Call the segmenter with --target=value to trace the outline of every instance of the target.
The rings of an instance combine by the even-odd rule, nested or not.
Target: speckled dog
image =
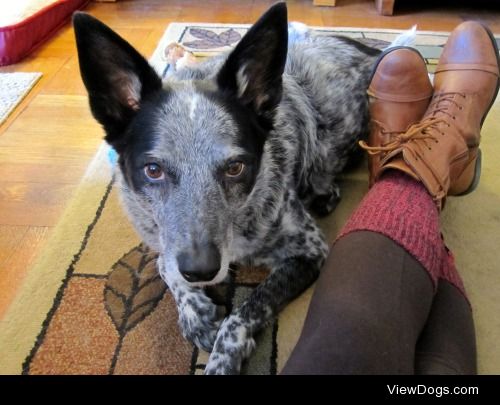
[[[253,335],[265,326],[287,303],[306,289],[317,277],[328,250],[325,239],[307,209],[324,216],[333,210],[340,196],[335,178],[343,170],[361,135],[367,133],[368,111],[366,93],[371,71],[379,52],[349,38],[318,35],[299,25],[292,26],[293,40],[288,41],[287,12],[285,4],[281,3],[272,7],[247,33],[233,51],[179,71],[163,83],[144,58],[109,28],[86,14],[76,14],[74,20],[81,73],[88,92],[93,115],[104,127],[107,140],[119,154],[117,178],[125,208],[137,230],[147,244],[159,253],[158,270],[171,290],[179,310],[179,323],[185,337],[211,354],[205,371],[209,374],[239,373],[242,360],[249,356],[254,346]],[[266,265],[272,270],[268,278],[255,289],[247,301],[222,320],[217,317],[216,307],[205,294],[203,287],[224,280],[232,262]]]

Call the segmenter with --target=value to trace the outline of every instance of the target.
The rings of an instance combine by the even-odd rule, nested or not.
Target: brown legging
[[[476,351],[474,326],[470,307],[466,299],[456,287],[441,279],[435,291],[428,273],[410,254],[390,239],[380,234],[367,231],[357,231],[343,237],[335,243],[315,289],[302,334],[284,369],[284,374],[476,374]]]

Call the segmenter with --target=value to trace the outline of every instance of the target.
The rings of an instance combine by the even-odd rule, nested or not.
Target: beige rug
[[[177,324],[177,312],[169,291],[159,278],[154,267],[155,255],[142,245],[122,211],[112,181],[107,147],[102,145],[41,258],[30,271],[15,300],[0,323],[0,373],[60,374],[201,374],[208,355],[199,351],[181,337]],[[484,161],[481,182],[476,192],[463,198],[450,198],[442,218],[445,237],[454,253],[473,306],[478,338],[479,368],[480,373],[500,373],[500,219],[500,104],[497,100],[483,128],[482,146]],[[284,310],[276,321],[259,335],[257,350],[245,366],[244,374],[273,374],[281,370],[298,338],[312,293],[312,287]],[[233,45],[246,30],[246,26],[171,24],[153,57],[153,64],[159,72],[169,74],[163,56],[163,48],[173,41],[182,42],[203,56]],[[367,169],[363,167],[343,177],[343,199],[335,212],[320,222],[330,241],[338,231],[367,189]],[[238,304],[266,274],[265,269],[242,269],[216,291],[220,302],[228,307]],[[418,43],[432,71],[447,35],[440,33],[422,33],[418,38]],[[372,38],[377,41],[390,41],[396,32],[390,31],[343,29],[347,35]]]
[[[0,125],[2,124],[34,86],[41,77],[42,73],[33,73],[18,72],[14,73],[0,73]]]

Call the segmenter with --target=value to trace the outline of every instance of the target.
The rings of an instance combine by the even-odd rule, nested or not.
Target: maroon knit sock
[[[385,235],[401,246],[419,261],[428,272],[435,287],[439,278],[443,278],[453,284],[465,295],[463,284],[455,267],[452,255],[444,244],[439,227],[439,213],[430,195],[421,183],[398,171],[388,171],[369,191],[347,222],[337,239],[355,231],[372,231]]]

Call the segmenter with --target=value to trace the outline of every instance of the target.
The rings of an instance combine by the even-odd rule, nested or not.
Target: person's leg
[[[471,308],[467,300],[461,291],[447,280],[439,280],[437,292],[434,298],[430,314],[416,347],[416,355],[415,370],[416,374],[477,374],[476,355],[476,347],[473,318]]]
[[[332,249],[316,287],[302,334],[283,372],[287,374],[318,373],[347,373],[351,374],[406,373],[422,372],[422,363],[415,370],[415,349],[420,335],[428,320],[438,279],[444,277],[453,282],[463,301],[455,299],[451,304],[469,305],[463,294],[463,288],[451,256],[444,245],[439,228],[439,213],[432,198],[423,185],[407,175],[389,170],[375,184],[349,219]],[[466,330],[461,334],[454,334],[458,350],[441,350],[442,355],[448,358],[448,364],[461,364],[457,372],[469,372],[474,361],[470,344],[474,331],[469,309],[455,312],[455,322]],[[436,342],[447,339],[442,333],[445,329],[426,329]],[[444,314],[439,305],[436,313]],[[432,317],[428,321],[433,324]]]
[[[414,373],[415,346],[429,313],[439,270],[441,266],[445,249],[439,230],[439,217],[435,204],[423,185],[406,175],[395,172],[388,172],[372,188],[352,215],[332,248],[330,255],[317,283],[302,335],[285,368],[283,373]]]
[[[333,247],[315,290],[301,337],[284,369],[282,374],[414,374],[415,345],[430,310],[434,289],[431,280],[419,263],[401,247],[385,236],[369,231],[352,232],[339,240]]]

